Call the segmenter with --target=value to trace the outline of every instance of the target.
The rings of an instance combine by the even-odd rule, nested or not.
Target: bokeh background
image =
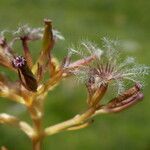
[[[105,36],[115,39],[119,39],[122,44],[122,48],[128,55],[137,57],[139,62],[149,65],[150,63],[150,15],[149,17],[150,4],[150,0],[0,0],[0,30],[7,29],[15,29],[20,24],[27,23],[33,27],[43,27],[43,18],[49,18],[53,20],[54,27],[60,31],[65,36],[65,41],[59,41],[54,49],[54,54],[61,60],[67,52],[67,47],[73,44],[77,44],[81,40],[88,39],[101,45],[101,38]],[[44,142],[43,150],[84,150],[82,149],[91,150],[150,150],[150,102],[149,86],[150,79],[148,76],[146,80],[146,85],[143,91],[145,95],[144,100],[128,110],[117,114],[105,115],[97,116],[93,125],[85,129],[72,132],[64,132],[45,139]],[[45,111],[44,126],[62,121],[73,116],[78,112],[82,112],[86,106],[85,99],[87,93],[83,85],[75,84],[70,80],[62,82],[53,92],[49,93],[45,106]],[[28,138],[18,129],[13,128],[9,126],[0,125],[0,146],[5,145],[11,150],[31,150],[31,144]],[[19,105],[4,98],[0,98],[0,112],[5,112],[16,115],[22,119],[29,121],[28,116],[24,107]],[[37,43],[33,43],[31,47],[33,55],[37,55],[41,46]],[[16,78],[9,73],[11,79]],[[17,46],[16,50],[20,50],[20,46]],[[0,72],[4,69],[0,67]]]

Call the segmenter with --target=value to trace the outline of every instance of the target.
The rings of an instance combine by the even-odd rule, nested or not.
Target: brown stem
[[[33,64],[32,61],[32,57],[28,46],[28,42],[26,38],[22,38],[21,41],[22,39],[22,45],[24,50],[24,54],[27,61],[28,66],[31,68]]]
[[[43,130],[42,125],[43,109],[43,105],[41,103],[40,104],[38,100],[34,100],[33,104],[28,108],[29,110],[30,115],[33,122],[33,127],[35,132],[35,136],[32,139],[33,150],[41,150],[43,138]]]
[[[34,126],[34,129],[36,133],[36,135],[32,140],[33,150],[41,150],[42,148],[43,133],[42,127],[41,124],[41,118],[37,119],[34,119],[32,118]]]
[[[32,149],[35,150],[42,150],[42,143],[43,139],[42,132],[41,123],[39,123],[42,121],[38,120],[40,121],[38,124],[36,120],[36,122],[34,122],[34,129],[36,130],[36,134],[35,138],[32,139],[32,147],[33,145]]]
[[[33,142],[33,150],[41,150],[41,141],[35,141],[37,142]]]

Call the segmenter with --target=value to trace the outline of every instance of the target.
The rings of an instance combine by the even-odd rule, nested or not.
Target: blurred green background
[[[53,20],[54,27],[60,31],[65,36],[65,41],[59,41],[54,49],[54,54],[60,59],[64,57],[67,52],[67,47],[78,42],[83,39],[88,39],[101,45],[101,39],[104,35],[113,39],[118,39],[122,41],[122,47],[128,55],[137,57],[138,61],[145,64],[150,64],[150,15],[149,17],[150,4],[150,0],[70,0],[0,0],[0,30],[7,29],[15,29],[18,24],[27,23],[33,27],[43,27],[43,18],[49,18]],[[93,125],[85,129],[72,132],[64,132],[45,139],[44,142],[43,150],[84,150],[82,149],[91,150],[150,150],[150,105],[149,84],[150,80],[147,76],[146,85],[143,91],[145,95],[144,101],[140,102],[135,106],[126,111],[116,114],[97,116]],[[85,109],[86,105],[84,100],[86,96],[86,91],[84,86],[72,83],[71,79],[63,82],[52,92],[50,92],[45,105],[45,111],[44,126],[62,121],[73,116],[78,112],[81,112]],[[8,126],[0,125],[0,146],[5,145],[11,150],[31,150],[31,144],[28,138],[18,129]],[[0,112],[5,112],[16,115],[23,119],[30,121],[24,107],[16,104],[1,97]],[[38,54],[40,48],[38,42],[30,46],[34,55]],[[4,68],[0,68],[1,71]]]

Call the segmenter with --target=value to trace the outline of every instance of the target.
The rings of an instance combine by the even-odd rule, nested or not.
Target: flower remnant
[[[82,82],[86,83],[92,90],[99,88],[101,86],[109,84],[117,87],[118,94],[121,94],[124,90],[125,92],[125,82],[130,82],[143,84],[144,79],[145,75],[148,75],[150,70],[150,67],[149,67],[145,65],[141,65],[136,63],[134,58],[130,57],[128,57],[124,60],[122,60],[121,53],[119,50],[115,49],[114,45],[116,45],[115,41],[109,41],[109,40],[105,38],[103,39],[104,43],[104,47],[103,54],[101,51],[103,50],[96,48],[100,51],[101,55],[98,55],[98,57],[95,57],[96,59],[94,63],[89,65],[83,66],[77,69],[72,71],[79,79],[79,80],[82,79]],[[86,42],[83,44],[87,46]]]
[[[12,62],[15,68],[20,68],[24,66],[26,62],[25,58],[21,56],[16,56],[18,57],[14,58]]]
[[[36,40],[38,40],[42,38],[43,34],[43,28],[31,28],[27,25],[22,25],[24,26],[19,26],[17,30],[12,33],[15,38],[17,39],[26,38],[31,41]]]

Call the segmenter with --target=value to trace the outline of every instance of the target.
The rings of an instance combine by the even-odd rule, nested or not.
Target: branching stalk
[[[141,91],[142,86],[141,84],[141,77],[149,74],[150,68],[145,66],[137,65],[133,63],[133,59],[129,58],[123,62],[119,62],[119,55],[114,46],[115,43],[104,38],[104,47],[107,49],[103,51],[94,44],[90,42],[82,42],[82,45],[88,54],[84,54],[85,51],[77,50],[70,48],[66,57],[60,63],[53,55],[53,48],[58,39],[62,39],[62,37],[58,31],[53,30],[52,21],[46,18],[44,21],[45,28],[43,34],[43,29],[39,28],[31,28],[27,26],[19,27],[16,32],[13,32],[12,36],[14,36],[12,44],[17,40],[21,41],[23,49],[23,55],[19,56],[10,48],[5,37],[0,37],[0,64],[8,69],[14,70],[18,78],[15,82],[6,77],[3,73],[0,72],[0,96],[6,98],[10,99],[25,106],[29,112],[29,116],[32,121],[32,125],[30,125],[26,122],[21,120],[17,117],[4,113],[0,114],[0,124],[6,124],[11,125],[20,129],[27,135],[32,142],[32,150],[42,150],[42,143],[44,138],[58,133],[64,131],[78,130],[87,127],[92,124],[94,116],[102,114],[116,113],[126,109],[143,99],[143,94]],[[45,128],[42,125],[44,114],[44,108],[45,99],[49,91],[54,90],[54,87],[59,84],[62,80],[74,75],[85,84],[87,89],[87,110],[83,113],[78,113],[72,118],[63,122],[49,126]],[[34,60],[29,50],[28,42],[30,42],[42,39],[43,43],[40,53],[35,63],[31,60]],[[118,89],[118,95],[107,103],[102,102],[104,96],[107,92],[108,86],[115,82]],[[129,89],[123,90],[124,84],[124,80],[127,81],[134,82],[135,86]],[[75,54],[81,58],[75,61],[72,60],[72,55]],[[46,73],[48,73],[49,77],[46,81],[45,79]],[[2,150],[7,150],[3,145]]]

